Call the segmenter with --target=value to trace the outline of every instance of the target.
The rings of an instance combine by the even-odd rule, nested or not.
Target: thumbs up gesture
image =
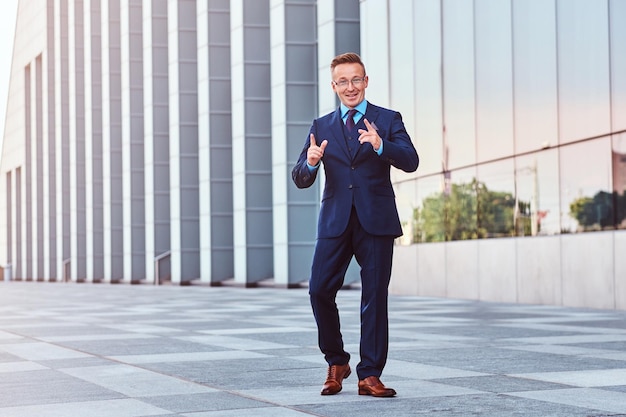
[[[328,140],[323,140],[319,147],[317,146],[315,137],[312,132],[310,135],[310,145],[307,151],[307,161],[309,165],[313,166],[317,166],[322,157],[323,157],[324,151],[328,143]]]

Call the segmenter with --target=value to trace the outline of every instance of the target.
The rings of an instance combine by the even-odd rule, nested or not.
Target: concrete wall
[[[394,265],[390,291],[395,294],[457,298],[496,302],[506,302],[608,309],[626,309],[626,263],[623,258],[626,251],[626,231],[608,231],[543,237],[457,241],[396,247]]]

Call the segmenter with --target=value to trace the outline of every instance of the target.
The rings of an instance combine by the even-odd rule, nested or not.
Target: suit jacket
[[[368,102],[365,115],[360,119],[352,133],[348,134],[341,117],[340,108],[313,121],[310,132],[314,134],[318,145],[324,140],[328,141],[322,160],[326,178],[318,222],[318,238],[328,238],[340,236],[347,227],[353,205],[363,228],[369,233],[375,235],[401,236],[402,232],[390,177],[390,167],[393,166],[407,172],[415,172],[419,163],[419,158],[398,112],[373,105]],[[309,134],[297,162],[292,171],[292,177],[298,189],[309,187],[314,183],[319,169],[311,171],[307,165],[307,151],[310,145]],[[370,143],[360,144],[358,129],[365,129],[364,118],[375,125],[383,143],[383,150],[380,156],[374,151]]]

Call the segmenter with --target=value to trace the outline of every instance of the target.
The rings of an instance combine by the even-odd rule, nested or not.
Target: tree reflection
[[[615,192],[611,193],[600,191],[592,197],[582,197],[575,200],[570,204],[570,214],[579,224],[579,231],[589,231],[611,229],[622,226],[626,218],[626,192],[620,194]]]
[[[435,193],[423,200],[422,208],[414,208],[414,242],[433,242],[500,237],[514,236],[516,218],[522,218],[530,205],[528,202],[518,202],[518,211],[515,210],[516,204],[515,199],[512,193],[489,190],[485,184],[474,179],[468,183],[452,184],[443,192]],[[522,221],[520,227],[525,228]]]
[[[489,190],[485,183],[480,182],[475,179],[468,183],[448,184],[444,191],[431,194],[422,201],[422,207],[413,209],[413,229],[412,242],[419,243],[534,235],[541,233],[541,220],[548,211],[539,211],[533,215],[533,207],[530,201],[516,200],[513,193]],[[570,216],[579,223],[577,230],[561,230],[561,233],[581,232],[619,228],[626,228],[626,191],[620,194],[600,191],[592,197],[581,197],[574,200],[569,206]],[[532,223],[536,222],[534,231]]]

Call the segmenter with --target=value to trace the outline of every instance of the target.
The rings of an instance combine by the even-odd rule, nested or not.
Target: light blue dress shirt
[[[354,108],[357,112],[353,117],[354,123],[356,125],[366,112],[367,105],[367,101],[365,99]],[[347,119],[347,114],[350,108],[341,103],[340,108],[342,116],[342,119],[345,125]]]
[[[353,108],[357,110],[353,118],[355,125],[358,123],[365,113],[367,108],[367,101],[363,99],[363,101]],[[341,103],[340,108],[342,119],[345,125],[347,119],[347,114],[350,108]],[[383,148],[383,142],[381,139],[381,144],[378,151],[374,151],[380,156],[382,154]],[[315,166],[310,165],[307,161],[307,165],[311,171],[315,170],[319,167],[319,163]]]

